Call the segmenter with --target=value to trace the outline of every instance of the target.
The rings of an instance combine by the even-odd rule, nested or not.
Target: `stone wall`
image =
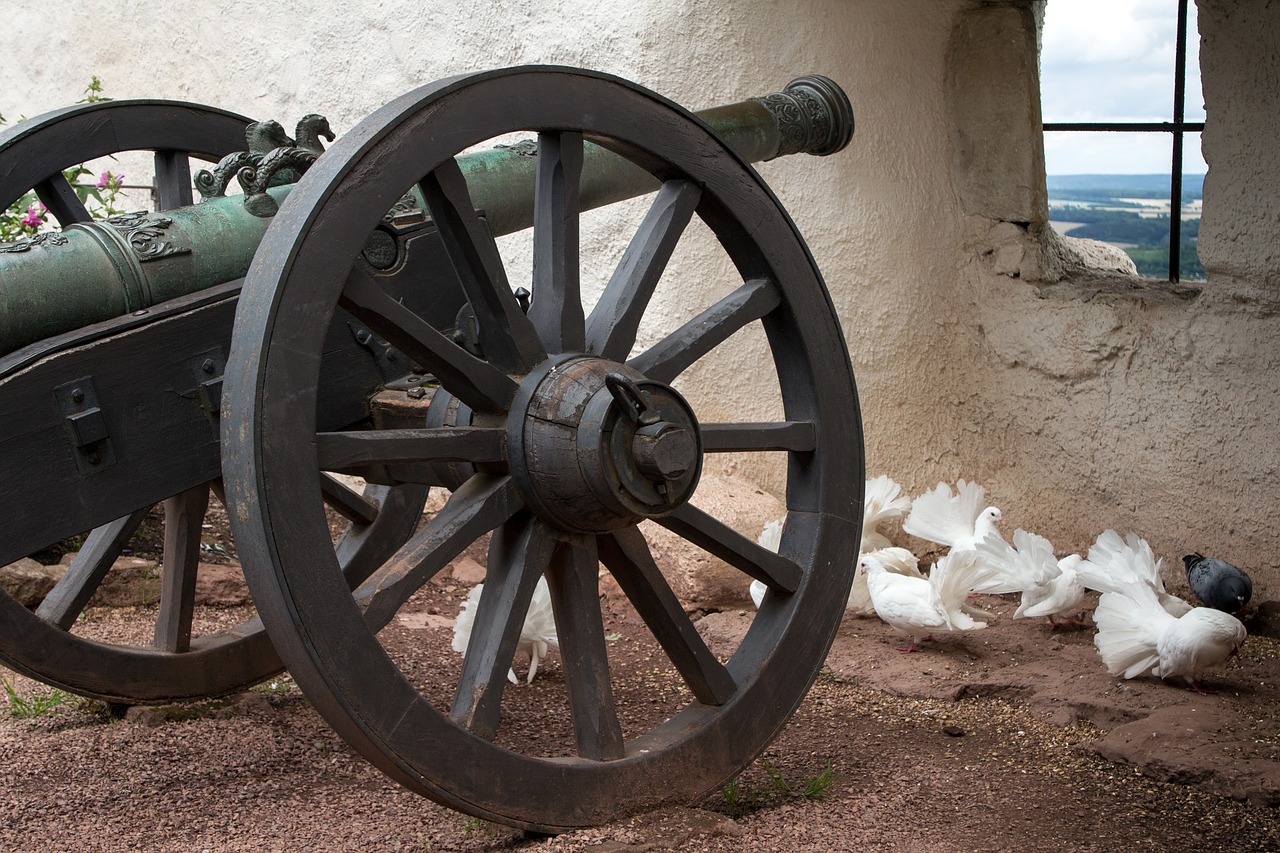
[[[1208,0],[1199,4],[1201,59],[1208,119],[1202,147],[1209,166],[1200,247],[1209,280],[1199,291],[1125,278],[1103,259],[1083,257],[1081,241],[1059,239],[1045,226],[1041,203],[1028,189],[1042,186],[1042,162],[1024,153],[1038,145],[1038,133],[1026,130],[1020,89],[1007,78],[1019,65],[1011,48],[985,67],[955,45],[982,46],[964,33],[1016,30],[1025,10],[987,5],[960,13],[951,69],[971,76],[952,82],[953,136],[975,132],[990,152],[983,160],[1008,164],[1004,197],[991,198],[991,178],[976,183],[962,166],[955,170],[968,226],[961,274],[965,311],[949,335],[971,378],[954,397],[966,410],[962,467],[991,485],[1012,523],[1043,531],[1061,546],[1082,547],[1103,527],[1140,531],[1177,572],[1180,554],[1195,550],[1222,555],[1254,571],[1257,601],[1274,594],[1280,562],[1269,527],[1277,501],[1276,460],[1280,456],[1277,293],[1277,154],[1267,141],[1274,136],[1280,14],[1252,3]],[[971,102],[992,85],[1012,91],[980,122],[962,120]]]
[[[1047,231],[1036,91],[1036,3],[957,0],[783,0],[467,2],[330,4],[285,0],[275,3],[190,3],[158,22],[152,4],[89,1],[16,6],[0,32],[0,112],[11,118],[74,102],[93,73],[114,97],[187,98],[289,123],[305,112],[325,111],[338,131],[418,83],[466,70],[529,62],[573,63],[619,73],[695,109],[774,90],[801,73],[824,73],[848,88],[859,126],[849,150],[830,158],[786,158],[759,167],[806,235],[825,274],[848,338],[864,410],[869,474],[890,473],[913,492],[959,476],[984,482],[1013,525],[1036,530],[1064,549],[1082,549],[1105,527],[1139,530],[1167,560],[1193,549],[1220,554],[1254,570],[1260,601],[1280,582],[1280,562],[1267,524],[1280,494],[1274,470],[1280,438],[1275,256],[1277,155],[1273,146],[1280,11],[1244,0],[1201,1],[1203,70],[1209,118],[1203,256],[1211,281],[1197,297],[1084,269],[1099,259]],[[777,411],[776,382],[761,368],[763,337],[747,335],[681,384],[705,417],[755,417]],[[703,303],[688,282],[720,282],[732,272],[694,231],[660,290],[656,324],[685,317]],[[605,276],[624,248],[617,235],[641,207],[586,221],[587,286]],[[746,457],[722,467],[775,490],[781,487],[780,467]]]

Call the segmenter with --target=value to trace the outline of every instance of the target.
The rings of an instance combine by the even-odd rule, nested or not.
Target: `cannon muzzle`
[[[261,213],[275,209],[293,187],[288,184],[258,191],[254,196],[216,196],[203,202],[154,213],[137,213],[70,225],[66,229],[0,245],[0,355],[53,336],[243,278],[271,219]],[[744,161],[757,162],[795,153],[829,155],[848,145],[854,126],[852,108],[841,88],[823,76],[802,76],[781,91],[697,113]],[[475,203],[495,236],[517,232],[532,226],[536,156],[532,148],[517,144],[465,154],[457,158]],[[610,151],[587,144],[581,184],[582,209],[599,207],[654,191],[659,184],[649,173]],[[373,233],[365,256],[376,266],[396,236],[393,227]],[[425,204],[411,193],[387,217],[389,227],[399,218],[424,215]]]

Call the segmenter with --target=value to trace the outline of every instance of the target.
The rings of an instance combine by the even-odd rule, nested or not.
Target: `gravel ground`
[[[848,617],[811,693],[782,735],[734,784],[699,803],[547,839],[460,815],[405,791],[356,756],[321,720],[287,675],[227,699],[190,705],[132,709],[116,720],[97,702],[66,696],[7,672],[9,714],[0,698],[0,850],[102,850],[207,851],[242,850],[805,850],[946,851],[1179,849],[1261,851],[1280,850],[1278,693],[1280,641],[1252,636],[1239,657],[1212,677],[1222,693],[1207,698],[1149,679],[1118,683],[1103,672],[1086,631],[1060,632],[1007,618],[1013,603],[995,600],[1001,620],[986,631],[942,639],[916,654],[898,654],[898,639],[879,621]],[[466,588],[446,578],[432,584],[384,635],[391,654],[451,661],[449,622]],[[503,714],[531,737],[565,729],[546,699],[564,687],[554,656],[533,685],[509,689]],[[674,702],[674,680],[665,689],[636,623],[617,613],[609,625],[621,636],[611,654],[617,679]],[[154,609],[92,608],[80,629],[117,641],[135,640],[152,630]],[[750,621],[746,611],[711,614],[698,624],[715,649],[730,648]],[[199,614],[209,624],[234,624],[252,611],[225,607]],[[1110,742],[1157,742],[1161,748],[1105,757]],[[1204,716],[1189,742],[1176,736],[1189,720]],[[639,693],[619,698],[624,710],[642,704]]]

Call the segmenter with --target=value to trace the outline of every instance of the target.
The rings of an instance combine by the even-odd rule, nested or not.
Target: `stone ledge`
[[[1091,302],[1096,301],[1110,302],[1129,299],[1170,304],[1187,303],[1196,299],[1201,293],[1201,287],[1151,278],[1137,278],[1125,275],[1113,275],[1093,273],[1075,273],[1065,279],[1051,283],[1038,283],[1034,285],[1036,295],[1045,298]]]

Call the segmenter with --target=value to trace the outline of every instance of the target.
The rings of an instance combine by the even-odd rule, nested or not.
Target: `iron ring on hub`
[[[588,354],[569,354],[550,359],[523,380],[507,422],[510,469],[530,506],[556,528],[573,533],[603,533],[669,513],[687,501],[696,488],[702,465],[702,443],[696,417],[686,400],[670,386],[650,380],[626,365]]]

